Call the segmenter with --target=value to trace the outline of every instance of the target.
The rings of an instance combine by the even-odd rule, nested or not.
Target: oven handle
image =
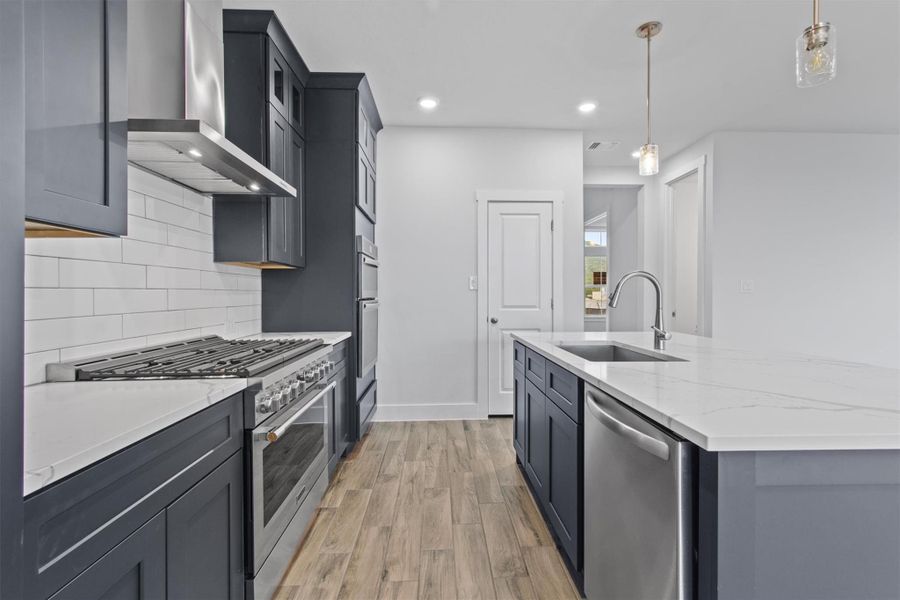
[[[369,257],[365,255],[362,255],[361,258],[363,264],[372,266],[376,268],[380,268],[380,265],[378,261]]]
[[[337,383],[335,380],[329,384],[313,398],[308,402],[304,408],[296,412],[293,416],[277,427],[265,433],[265,438],[269,443],[276,442],[286,432],[288,428],[315,404],[318,400],[336,387]]]

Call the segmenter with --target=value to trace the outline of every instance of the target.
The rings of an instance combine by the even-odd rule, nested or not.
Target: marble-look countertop
[[[26,387],[24,393],[24,495],[28,495],[99,461],[165,428],[245,389],[247,385],[246,379],[195,379],[191,380],[154,380],[45,383]],[[333,345],[350,337],[350,332],[291,332],[257,334],[244,339],[322,338],[326,345]]]
[[[589,343],[618,342],[653,352],[653,333],[624,333],[555,332],[549,333],[512,333],[513,337],[654,421],[709,451],[770,451],[900,449],[900,370],[801,355],[742,349],[716,340],[683,334],[675,334],[662,353],[685,359],[685,362],[628,362],[608,363],[590,362],[556,347],[561,343]]]

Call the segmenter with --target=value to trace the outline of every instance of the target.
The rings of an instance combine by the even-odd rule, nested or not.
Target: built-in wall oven
[[[357,236],[358,271],[357,275],[358,307],[357,378],[363,378],[376,366],[378,349],[378,312],[379,308],[378,289],[378,275],[379,265],[377,248],[374,243],[363,236]]]

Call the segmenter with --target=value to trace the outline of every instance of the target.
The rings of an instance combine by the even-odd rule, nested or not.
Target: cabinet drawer
[[[514,342],[513,348],[513,352],[514,368],[517,369],[524,370],[526,349],[522,344],[518,342]]]
[[[358,402],[358,416],[359,420],[358,424],[359,440],[363,437],[370,426],[371,420],[374,415],[377,405],[377,382],[373,382],[363,395]]]
[[[546,359],[538,353],[526,347],[525,352],[525,370],[526,376],[542,393],[545,389],[546,365]]]
[[[546,393],[547,397],[577,423],[582,423],[582,390],[581,381],[578,377],[551,361],[546,361],[545,373],[546,377]]]
[[[30,598],[46,598],[82,572],[152,517],[171,503],[227,458],[241,449],[243,432],[243,395],[237,394],[178,423],[26,499],[25,504],[24,559],[24,582]]]

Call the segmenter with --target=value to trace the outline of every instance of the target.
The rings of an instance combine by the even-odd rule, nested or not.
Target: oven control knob
[[[257,401],[257,413],[264,414],[273,412],[272,401],[271,396],[267,394],[267,395],[260,397]]]

